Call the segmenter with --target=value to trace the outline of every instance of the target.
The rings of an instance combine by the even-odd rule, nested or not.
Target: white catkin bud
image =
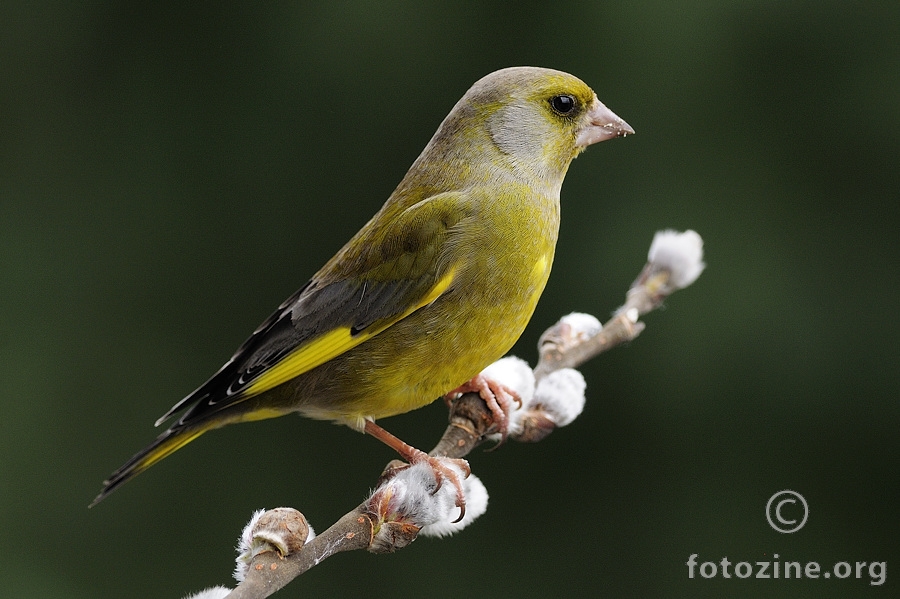
[[[560,322],[569,326],[571,331],[570,334],[574,340],[581,341],[592,337],[599,333],[602,329],[602,325],[598,319],[592,315],[584,313],[573,312],[561,318]]]
[[[259,521],[269,512],[264,509],[256,510],[248,523],[244,528],[238,542],[236,564],[233,576],[237,581],[243,582],[250,564],[255,556],[266,551],[274,550],[283,555],[287,555],[299,549],[303,543],[311,541],[315,535],[314,531],[299,512],[290,508],[277,508],[271,512],[278,515],[282,524],[274,528],[264,525]],[[307,529],[306,540],[298,538],[297,532]],[[289,515],[293,516],[291,520],[282,520]]]
[[[231,593],[231,589],[221,586],[215,586],[187,596],[183,599],[222,599]]]
[[[458,509],[454,504],[453,509],[445,513],[442,518],[423,527],[419,533],[421,535],[439,538],[451,535],[461,530],[470,524],[477,518],[486,512],[488,501],[488,493],[484,485],[477,476],[471,474],[466,479],[462,481],[464,494],[466,502],[466,512],[464,518],[459,522],[453,522],[458,515]],[[448,486],[452,489],[453,485],[446,483],[441,487]],[[455,488],[454,490],[454,502],[455,500]]]
[[[250,520],[244,528],[238,542],[236,563],[236,567],[233,576],[238,582],[242,582],[245,577],[247,569],[255,554],[255,550],[253,532],[259,520],[266,511],[265,509],[259,509],[253,513]]]
[[[672,230],[664,230],[656,233],[650,247],[648,254],[648,261],[655,266],[654,270],[667,270],[670,274],[669,285],[677,290],[688,286],[696,280],[705,268],[703,260],[703,241],[699,234],[692,230],[688,230],[682,233]]]
[[[535,379],[533,371],[526,361],[514,356],[508,356],[493,363],[483,370],[481,374],[514,390],[519,396],[521,400],[521,406],[513,404],[509,415],[508,432],[514,437],[522,431],[522,419],[533,400],[535,385]]]
[[[559,427],[568,425],[582,413],[585,403],[586,381],[579,371],[572,369],[560,369],[549,374],[538,383],[533,403],[549,416]]]
[[[384,516],[414,525],[421,529],[434,525],[449,524],[459,516],[459,509],[456,505],[457,497],[457,487],[448,480],[444,479],[438,490],[433,466],[425,462],[420,462],[402,470],[385,482],[372,493],[370,500]],[[461,482],[466,502],[466,513],[465,518],[442,534],[449,534],[464,527],[486,509],[486,498],[484,508],[479,512],[477,498],[473,504],[468,489],[471,485],[472,475],[467,478],[454,459],[436,458],[443,461],[445,466],[453,470]],[[381,502],[381,498],[387,498],[387,505]]]
[[[515,391],[521,399],[523,407],[531,401],[534,393],[535,379],[531,368],[526,361],[514,356],[507,356],[491,364],[482,371],[482,376],[497,382]]]

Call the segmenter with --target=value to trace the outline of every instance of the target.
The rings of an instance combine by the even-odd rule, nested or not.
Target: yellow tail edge
[[[89,505],[89,508],[96,505],[120,486],[192,441],[213,427],[209,426],[192,430],[167,431],[152,444],[138,453],[130,460],[111,475],[104,483],[103,489]]]

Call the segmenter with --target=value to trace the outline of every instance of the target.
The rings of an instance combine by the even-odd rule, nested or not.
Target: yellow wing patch
[[[308,344],[300,347],[289,354],[281,361],[258,378],[243,394],[248,397],[256,395],[275,387],[311,369],[348,350],[368,338],[368,331],[352,336],[349,327],[342,327],[331,331]]]
[[[391,321],[378,328],[368,329],[355,335],[351,334],[350,327],[341,327],[333,330],[294,350],[274,366],[265,372],[244,391],[244,397],[248,398],[269,390],[326,362],[358,345],[383,331],[393,324],[419,309],[433,302],[448,289],[452,282],[456,271],[455,266],[417,303]]]

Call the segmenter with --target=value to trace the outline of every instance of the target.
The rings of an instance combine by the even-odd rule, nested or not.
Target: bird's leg
[[[430,465],[434,473],[437,485],[435,489],[435,494],[440,488],[444,479],[448,479],[454,486],[457,492],[456,505],[460,510],[459,517],[454,522],[459,522],[465,516],[465,498],[461,482],[455,471],[446,465],[442,460],[452,460],[463,472],[466,478],[471,472],[467,461],[463,459],[445,458],[434,457],[406,443],[369,419],[365,421],[364,432],[381,441],[393,449],[406,461],[410,464],[425,462]]]
[[[513,401],[521,407],[522,401],[517,392],[511,388],[481,374],[480,374],[449,393],[444,398],[448,402],[460,394],[477,391],[491,412],[495,423],[501,436],[500,444],[505,442],[508,434],[509,418]]]

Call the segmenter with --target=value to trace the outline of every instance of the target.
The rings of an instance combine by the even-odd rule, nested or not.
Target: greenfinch
[[[605,107],[586,83],[567,73],[541,68],[521,67],[499,70],[482,78],[459,100],[384,205],[343,248],[257,328],[222,368],[157,421],[157,426],[183,410],[183,414],[153,442],[111,475],[92,506],[130,479],[209,430],[232,423],[265,419],[295,412],[311,418],[331,420],[374,435],[412,461],[432,459],[386,432],[373,421],[419,408],[454,390],[478,389],[495,412],[501,387],[477,379],[479,371],[505,354],[522,333],[548,280],[558,235],[560,188],[571,161],[590,144],[634,132],[625,122]],[[452,473],[435,466],[437,476],[450,476],[462,493]]]

